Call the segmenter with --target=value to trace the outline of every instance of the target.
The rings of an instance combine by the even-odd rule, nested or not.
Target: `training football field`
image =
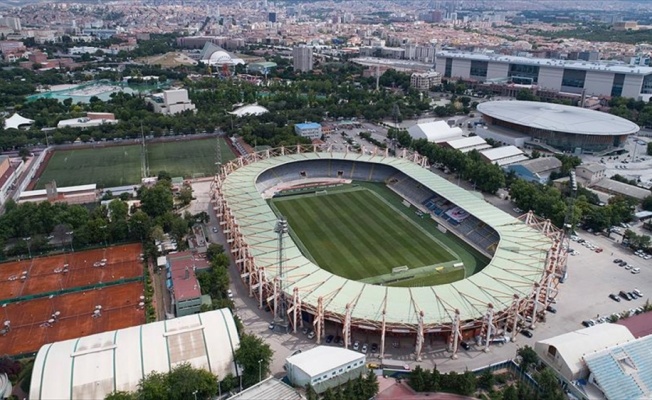
[[[39,179],[36,188],[41,190],[49,181],[56,180],[57,186],[62,187],[96,183],[101,188],[120,186],[139,183],[142,175],[142,153],[140,144],[75,149],[69,150],[56,150]],[[157,176],[160,171],[167,171],[172,177],[179,176],[187,178],[213,175],[216,171],[216,157],[217,143],[215,138],[210,139],[184,140],[147,144],[147,161],[149,165],[149,176]],[[220,147],[222,163],[232,160],[235,156],[221,137],[222,143]]]
[[[272,201],[273,205],[288,221],[292,234],[320,267],[332,273],[348,279],[359,280],[385,274],[391,274],[393,268],[404,266],[412,269],[455,261],[458,257],[434,237],[371,190],[359,188],[355,190],[323,194],[313,194],[277,198]]]

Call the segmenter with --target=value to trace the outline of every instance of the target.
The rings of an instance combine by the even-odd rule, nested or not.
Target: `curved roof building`
[[[222,174],[216,178],[216,211],[222,220],[238,265],[252,295],[259,296],[260,305],[278,291],[273,286],[279,273],[278,262],[277,238],[274,228],[278,218],[261,193],[275,184],[291,185],[292,180],[300,180],[300,172],[314,179],[331,176],[338,171],[359,171],[351,179],[364,180],[376,170],[386,169],[394,176],[402,176],[414,180],[427,189],[460,207],[497,232],[499,240],[489,264],[481,271],[458,282],[430,287],[390,287],[349,280],[326,271],[304,256],[299,246],[289,237],[283,250],[285,274],[284,287],[286,298],[291,299],[295,330],[297,321],[296,313],[301,311],[313,314],[316,332],[320,329],[324,319],[369,330],[400,333],[423,335],[429,332],[450,333],[454,320],[460,316],[469,322],[468,326],[477,328],[489,305],[500,313],[515,306],[515,295],[522,300],[532,297],[533,286],[546,280],[549,256],[554,240],[537,229],[488,204],[484,200],[438,176],[410,159],[371,154],[318,152],[317,146],[310,148],[297,147],[294,151],[286,149],[257,153],[225,165]]]
[[[229,113],[238,117],[244,117],[242,116],[252,115],[256,116],[264,114],[270,111],[264,107],[260,106],[256,104],[251,104],[240,107],[233,111]]]
[[[625,143],[627,136],[639,132],[639,126],[628,120],[611,114],[578,107],[557,104],[527,101],[493,101],[479,104],[477,108],[487,123],[490,129],[494,126],[511,130],[529,136],[531,143],[540,142],[563,151],[575,151],[578,147],[584,152],[597,152],[622,147]]]
[[[203,368],[218,376],[223,377],[230,373],[237,374],[234,353],[239,345],[239,339],[233,316],[227,308],[93,335],[44,345],[37,354],[34,364],[29,399],[102,399],[114,391],[136,391],[140,380],[151,372],[168,372],[181,363],[188,363],[197,368]]]

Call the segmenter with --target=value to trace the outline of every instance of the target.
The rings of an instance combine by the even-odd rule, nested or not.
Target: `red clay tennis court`
[[[142,276],[143,268],[140,256],[142,249],[140,244],[129,244],[85,251],[30,259],[0,264],[0,300],[55,291],[77,287],[104,283]]]
[[[145,313],[140,304],[144,289],[142,282],[134,282],[62,295],[8,304],[0,309],[0,324],[10,320],[10,331],[5,335],[0,337],[0,354],[15,355],[36,352],[44,344],[137,325],[145,324]],[[96,306],[101,306],[100,316],[95,316]],[[55,312],[59,312],[58,317],[52,318]]]

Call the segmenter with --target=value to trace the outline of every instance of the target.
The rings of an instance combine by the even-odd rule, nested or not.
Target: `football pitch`
[[[349,279],[370,282],[369,278],[385,275],[390,279],[381,281],[390,286],[413,286],[430,285],[449,282],[464,278],[464,268],[451,269],[451,265],[461,260],[455,252],[374,191],[361,187],[356,187],[351,190],[340,191],[324,194],[311,194],[276,198],[272,200],[273,207],[288,220],[292,236],[309,258],[322,268],[336,275]],[[423,279],[391,280],[392,270],[404,266],[412,271],[426,267],[439,267],[439,273],[432,268]]]
[[[35,189],[43,189],[46,183],[55,180],[58,187],[71,186],[95,183],[101,188],[119,186],[139,183],[141,179],[141,145],[131,145],[76,149],[55,151],[48,163],[37,184]],[[166,142],[147,144],[147,158],[149,165],[150,176],[155,176],[161,171],[167,171],[172,177],[179,176],[188,178],[195,176],[207,176],[216,173],[216,138],[207,139]],[[221,143],[222,163],[235,157],[225,142]]]

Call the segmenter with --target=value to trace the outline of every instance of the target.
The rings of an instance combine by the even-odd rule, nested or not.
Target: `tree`
[[[519,398],[517,389],[512,385],[507,385],[509,386],[505,387],[502,395],[502,400],[518,400]]]
[[[192,189],[188,187],[185,187],[180,190],[178,194],[178,198],[182,205],[183,206],[189,205],[192,200],[193,200]]]
[[[217,377],[208,371],[201,369],[195,369],[190,364],[184,363],[174,368],[167,376],[167,382],[168,386],[171,390],[168,400],[185,400],[193,398],[196,390],[197,399],[206,399],[215,396],[218,392],[218,388]]]
[[[270,367],[273,355],[273,352],[269,345],[265,343],[262,339],[257,336],[245,333],[241,337],[240,342],[240,346],[235,353],[235,361],[243,367],[243,386],[248,387],[258,383],[259,379],[267,376],[270,371]]]
[[[141,198],[141,209],[148,215],[153,218],[160,216],[173,209],[173,197],[169,181],[164,180],[159,182],[151,188],[142,188],[140,196]]]
[[[483,389],[487,390],[491,390],[493,387],[495,383],[495,378],[493,374],[489,369],[485,369],[478,379],[478,386]]]
[[[523,372],[527,372],[529,366],[538,363],[538,356],[534,350],[534,349],[527,345],[518,349],[517,354],[521,359],[519,366]]]
[[[144,400],[154,400],[168,398],[169,394],[169,388],[166,374],[155,371],[149,374],[139,382],[138,389],[138,398]]]
[[[408,377],[408,382],[409,386],[417,392],[422,392],[426,390],[424,371],[418,364],[410,373]]]
[[[559,381],[552,370],[548,368],[544,368],[543,370],[536,375],[536,380],[539,385],[540,393],[539,400],[561,400],[565,399],[563,392],[559,383]]]
[[[128,207],[127,203],[123,202],[124,201],[118,199],[114,199],[108,204],[108,208],[111,220],[113,221],[126,220],[128,215]]]
[[[648,196],[644,198],[641,205],[642,209],[646,210],[647,211],[652,211],[652,196]]]
[[[109,395],[105,397],[105,400],[137,400],[137,398],[135,394],[127,392],[121,391],[116,391],[118,392],[113,392],[109,394]]]
[[[210,243],[208,247],[206,255],[208,260],[212,261],[219,255],[224,253],[224,248],[222,245],[214,243]]]

